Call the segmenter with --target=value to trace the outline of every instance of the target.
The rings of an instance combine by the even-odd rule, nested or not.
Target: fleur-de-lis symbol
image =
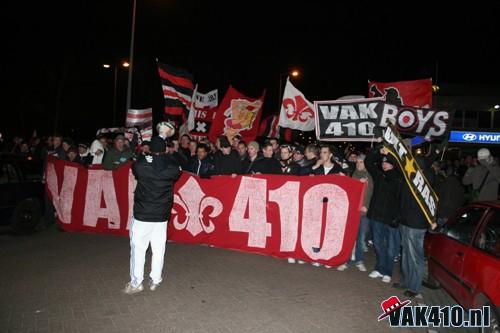
[[[180,188],[178,192],[181,195],[175,194],[174,197],[174,204],[178,204],[185,212],[185,218],[183,221],[179,221],[179,213],[173,208],[172,212],[175,216],[173,221],[174,227],[178,230],[185,229],[190,232],[192,236],[195,236],[202,232],[210,233],[214,231],[215,227],[211,219],[219,215],[222,211],[223,207],[221,201],[213,197],[206,196],[197,182],[194,177],[190,177],[186,183]],[[207,207],[212,207],[212,211],[208,216],[208,223],[204,223],[204,217],[203,212]]]
[[[299,96],[294,96],[294,99],[290,98],[285,98],[283,101],[283,107],[285,108],[287,117],[295,121],[306,122],[310,118],[314,117],[314,113],[302,96],[298,95]]]

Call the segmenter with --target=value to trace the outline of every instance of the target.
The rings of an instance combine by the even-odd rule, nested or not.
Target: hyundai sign
[[[500,144],[500,132],[479,132],[457,131],[451,131],[449,140],[450,142],[469,143],[479,143],[483,144],[485,143],[496,144]]]

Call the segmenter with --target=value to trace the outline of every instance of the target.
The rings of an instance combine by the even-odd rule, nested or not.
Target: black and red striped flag
[[[194,86],[193,81],[193,76],[185,70],[177,68],[158,62],[158,70],[162,85],[163,93],[165,100],[164,118],[169,121],[174,122],[178,128],[187,121],[188,115],[191,104]]]

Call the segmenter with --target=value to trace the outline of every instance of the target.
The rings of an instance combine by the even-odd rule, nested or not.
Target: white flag
[[[286,84],[282,101],[280,114],[279,125],[281,127],[294,129],[302,131],[312,131],[315,127],[313,104],[307,100],[301,92],[293,86],[288,77]]]
[[[194,89],[192,101],[189,114],[187,122],[187,130],[188,132],[192,131],[195,127],[196,111],[207,108],[212,108],[217,107],[218,103],[218,90],[216,89],[204,94],[197,91],[199,85],[196,85]]]

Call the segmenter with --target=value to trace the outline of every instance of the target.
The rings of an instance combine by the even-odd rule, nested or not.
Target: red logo
[[[378,317],[378,321],[380,321],[389,315],[393,312],[411,303],[411,302],[412,301],[408,300],[402,302],[399,300],[397,296],[392,296],[382,302],[381,301],[381,306],[384,312]]]
[[[285,98],[283,101],[283,107],[285,108],[287,117],[294,121],[307,122],[309,119],[314,117],[314,111],[310,108],[308,104],[302,96],[294,96],[294,99],[290,98]]]

